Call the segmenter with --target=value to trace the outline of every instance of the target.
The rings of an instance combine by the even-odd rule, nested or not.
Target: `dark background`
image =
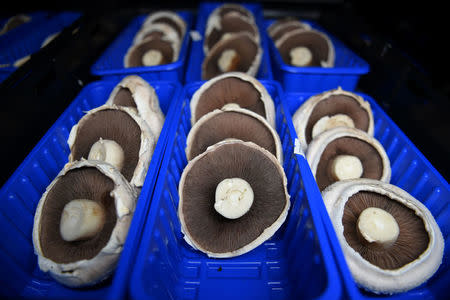
[[[294,0],[290,1],[257,1],[263,4],[265,17],[293,16],[316,21],[370,64],[370,73],[362,76],[357,89],[372,96],[412,141],[439,172],[448,180],[450,173],[450,111],[449,49],[447,42],[448,18],[445,14],[446,8],[442,2],[432,1],[423,2],[419,1],[400,3],[373,1],[307,1]],[[17,13],[30,12],[35,10],[56,11],[72,10],[81,12],[85,15],[64,31],[51,44],[32,56],[31,60],[21,67],[0,85],[0,94],[2,105],[0,112],[1,151],[0,160],[2,167],[0,174],[0,186],[7,180],[85,84],[96,79],[89,74],[90,67],[134,16],[157,9],[186,9],[195,13],[199,1],[91,1],[36,1],[32,2],[14,1],[0,11],[0,17],[8,17]]]

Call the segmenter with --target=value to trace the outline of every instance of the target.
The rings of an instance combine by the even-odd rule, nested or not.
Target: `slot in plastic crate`
[[[286,64],[283,60],[273,41],[267,33],[267,29],[275,20],[265,20],[264,34],[269,45],[271,62],[272,66],[273,78],[281,83],[285,92],[319,92],[341,86],[343,89],[351,91],[356,88],[360,76],[369,73],[369,64],[358,56],[335,37],[326,31],[314,22],[304,21],[305,23],[309,24],[312,28],[325,33],[329,36],[334,46],[335,52],[335,63],[334,67],[327,68],[321,67],[296,67]]]
[[[185,153],[186,137],[191,127],[189,101],[202,82],[185,85],[183,100],[174,116],[167,140],[167,144],[145,228],[130,282],[130,294],[133,299],[290,299],[298,298],[313,299],[337,299],[341,297],[342,287],[321,221],[321,213],[317,208],[316,203],[321,200],[310,193],[309,186],[315,184],[306,161],[300,156],[294,154],[295,137],[292,122],[285,113],[284,105],[280,104],[281,88],[279,84],[273,81],[261,81],[267,89],[276,103],[277,129],[283,145],[284,162],[283,166],[288,180],[288,191],[291,197],[291,207],[286,221],[273,237],[250,252],[234,258],[220,259],[209,258],[203,253],[192,248],[184,241],[177,213],[178,199],[178,183],[187,161]]]
[[[163,65],[146,67],[138,67],[124,68],[124,58],[136,34],[145,20],[148,14],[139,16],[133,19],[130,23],[111,44],[94,64],[91,69],[91,74],[106,77],[110,77],[121,78],[130,74],[144,74],[152,80],[161,80],[174,81],[183,83],[186,66],[186,62],[190,40],[189,32],[191,28],[193,20],[192,12],[177,11],[176,12],[186,23],[186,32],[182,42],[178,58],[175,62]]]
[[[41,271],[38,266],[32,243],[32,232],[35,210],[39,200],[48,185],[56,176],[67,162],[70,151],[67,142],[70,130],[87,111],[104,104],[112,90],[119,81],[116,80],[94,82],[86,85],[75,99],[35,147],[5,184],[0,191],[0,232],[4,238],[0,243],[0,296],[10,298],[81,299],[115,299],[124,298],[132,264],[134,260],[153,191],[161,160],[164,152],[169,121],[165,123],[156,146],[148,171],[146,179],[137,202],[136,208],[123,251],[114,275],[103,283],[93,288],[77,289],[66,288]],[[177,101],[180,101],[181,86],[177,83],[160,81],[154,82],[150,81],[159,98],[161,108],[165,115],[167,120],[171,120]]]
[[[374,135],[385,149],[390,160],[392,173],[390,184],[396,185],[405,190],[425,205],[431,212],[435,218],[443,234],[445,241],[445,246],[443,262],[437,272],[427,282],[411,291],[390,296],[380,296],[357,287],[348,268],[332,224],[328,214],[323,214],[323,222],[333,249],[334,255],[339,267],[347,298],[355,299],[389,298],[396,299],[447,299],[450,281],[450,187],[446,181],[407,137],[369,95],[360,94],[365,100],[369,101],[373,112],[375,129]],[[284,99],[290,115],[294,114],[298,107],[313,94],[309,93],[288,93]],[[320,198],[320,192],[317,185],[311,190]],[[323,201],[319,204],[326,210]]]
[[[186,75],[186,83],[198,81],[202,81],[201,74],[201,67],[205,56],[203,49],[203,39],[206,28],[206,23],[209,16],[213,10],[223,3],[217,2],[202,2],[199,6],[196,26],[195,30],[201,37],[201,39],[192,41]],[[263,52],[259,69],[255,77],[259,79],[269,80],[273,79],[272,71],[270,61],[268,44],[264,32],[263,13],[261,4],[239,3],[242,5],[254,14],[256,24],[259,30],[261,39],[260,44]]]

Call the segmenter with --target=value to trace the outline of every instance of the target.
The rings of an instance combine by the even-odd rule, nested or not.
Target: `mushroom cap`
[[[205,33],[204,46],[203,44],[204,53],[208,53],[211,48],[227,34],[243,32],[249,32],[253,36],[257,43],[260,43],[259,31],[253,19],[247,18],[239,14],[234,14],[230,13],[221,17],[218,15],[214,15],[209,17],[207,23]]]
[[[170,41],[179,48],[181,44],[181,40],[176,30],[172,27],[164,23],[155,23],[141,28],[136,34],[133,40],[133,45],[138,44],[144,40],[151,37],[156,39],[163,38]]]
[[[177,33],[179,40],[182,40],[184,35],[186,31],[187,26],[185,21],[176,13],[172,11],[164,10],[165,11],[160,11],[152,13],[146,18],[141,27],[144,28],[149,26],[153,26],[155,24],[166,24],[172,27]]]
[[[369,102],[364,100],[362,97],[351,92],[343,90],[340,88],[324,92],[313,96],[308,99],[297,109],[292,118],[295,129],[299,138],[300,146],[303,152],[306,152],[308,145],[312,139],[312,128],[320,118],[327,116],[331,117],[337,114],[344,114],[350,117],[355,124],[355,127],[366,132],[372,136],[374,132],[374,125],[373,114]]]
[[[226,139],[236,139],[244,141],[250,141],[264,148],[276,156],[279,162],[282,163],[282,149],[280,139],[277,133],[265,118],[249,110],[236,107],[230,107],[226,106],[221,109],[216,109],[200,118],[191,129],[187,137],[187,142],[186,155],[188,160],[190,160],[206,150],[210,146]]]
[[[271,35],[272,37],[272,33],[278,29],[278,27],[284,25],[285,23],[289,23],[294,21],[301,22],[297,19],[298,18],[286,16],[288,17],[283,17],[275,20],[268,26],[266,30],[270,37]]]
[[[149,37],[136,44],[131,45],[124,57],[124,64],[125,68],[134,67],[140,67],[144,66],[142,59],[145,53],[150,50],[156,50],[161,52],[163,59],[160,65],[174,62],[178,59],[179,51],[179,45],[176,43],[164,37],[160,38],[153,37]]]
[[[193,95],[190,103],[191,117],[191,124],[193,125],[200,118],[207,113],[215,109],[219,109],[229,103],[236,103],[241,107],[255,112],[265,117],[271,126],[275,129],[275,109],[273,100],[265,88],[257,79],[242,72],[229,72],[215,77],[205,82]]]
[[[113,105],[129,107],[133,107],[137,109],[137,114],[146,121],[156,140],[158,139],[160,133],[164,123],[165,117],[160,107],[158,97],[153,87],[142,78],[136,75],[130,75],[123,78],[114,88],[105,104],[108,105]]]
[[[0,35],[4,34],[9,31],[23,24],[31,21],[32,17],[25,14],[19,14],[14,16],[13,16],[8,19],[3,26],[0,31]]]
[[[273,40],[275,42],[280,38],[286,33],[297,29],[303,29],[307,30],[311,29],[310,25],[294,19],[295,20],[287,20],[284,22],[276,24],[277,26],[273,27],[269,27],[268,30],[269,35]]]
[[[325,34],[319,31],[312,29],[297,29],[286,33],[275,42],[275,44],[284,62],[290,65],[290,51],[297,47],[307,47],[312,53],[312,59],[311,66],[333,67],[335,59],[335,52],[333,44],[330,38]]]
[[[34,219],[33,234],[33,240],[34,250],[38,257],[39,268],[44,272],[49,272],[52,277],[59,282],[70,287],[80,287],[93,285],[107,278],[113,271],[119,259],[121,251],[124,245],[135,207],[136,193],[134,189],[120,173],[117,169],[108,164],[97,161],[84,160],[67,164],[50,184],[42,196],[38,204]],[[67,242],[62,239],[59,230],[59,224],[64,205],[76,198],[86,198],[87,196],[101,205],[105,208],[107,220],[101,232],[89,240],[74,242]]]
[[[253,13],[248,9],[243,6],[243,5],[235,3],[225,3],[217,7],[210,13],[209,18],[216,16],[220,18],[224,17],[226,15],[231,14],[240,15],[240,16],[248,18],[251,22],[255,23]]]
[[[325,189],[322,194],[327,210],[334,227],[348,265],[356,282],[364,288],[377,293],[397,293],[407,291],[420,285],[430,278],[437,270],[442,261],[444,246],[443,236],[435,220],[429,210],[419,201],[402,189],[393,185],[375,180],[367,179],[357,179],[353,180],[346,180],[337,182]],[[384,198],[389,198],[400,206],[410,210],[409,213],[416,218],[420,218],[423,222],[422,226],[428,235],[429,242],[424,251],[417,258],[401,267],[394,269],[384,269],[363,258],[349,243],[344,234],[343,218],[346,205],[352,197],[361,192],[368,192],[377,194]],[[411,227],[411,223],[396,218],[400,228],[400,235],[402,235],[403,226]],[[404,249],[414,250],[416,242],[404,242]],[[414,238],[410,232],[409,240]],[[381,255],[381,250],[377,255]]]
[[[212,146],[189,162],[182,174],[179,185],[179,199],[178,213],[184,238],[188,244],[212,257],[224,258],[238,256],[250,251],[271,237],[285,221],[290,204],[289,197],[286,186],[287,180],[282,167],[276,158],[271,153],[251,142],[245,142],[237,140],[221,141]],[[254,193],[253,203],[249,211],[238,219],[227,219],[215,211],[214,206],[215,189],[220,182],[227,178],[241,178],[248,182],[252,188]]]
[[[390,161],[383,147],[375,138],[360,130],[347,127],[336,127],[336,128],[323,132],[314,139],[309,146],[306,155],[307,160],[311,168],[311,170],[321,191],[336,181],[330,173],[331,164],[336,157],[340,155],[350,155],[358,157],[361,162],[363,169],[362,178],[367,178],[379,180],[385,182],[389,182],[391,175]]]
[[[257,40],[248,32],[242,32],[238,33],[233,33],[218,41],[210,50],[205,57],[202,63],[202,80],[208,80],[223,73],[218,66],[218,62],[223,52],[227,50],[234,50],[240,57],[239,61],[232,71],[243,72],[251,76],[256,76],[258,70],[262,59],[262,49]]]
[[[113,140],[122,147],[125,155],[124,161],[124,165],[121,172],[126,179],[135,187],[142,187],[147,173],[148,168],[155,146],[156,140],[146,122],[134,112],[133,108],[113,105],[104,105],[87,112],[80,120],[77,124],[72,127],[68,140],[68,144],[70,148],[69,163],[83,158],[87,159],[92,145],[97,142],[100,138]]]

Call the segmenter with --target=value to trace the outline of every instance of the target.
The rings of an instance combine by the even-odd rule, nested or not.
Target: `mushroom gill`
[[[173,62],[177,59],[178,53],[177,47],[172,41],[161,38],[151,37],[146,39],[145,39],[129,48],[124,58],[124,64],[126,68],[133,67],[149,66],[153,66],[167,64]]]

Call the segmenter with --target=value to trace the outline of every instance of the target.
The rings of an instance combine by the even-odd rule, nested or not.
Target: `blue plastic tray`
[[[327,213],[323,214],[323,222],[329,238],[345,287],[346,297],[354,299],[390,298],[397,299],[448,299],[448,292],[450,284],[450,188],[447,182],[379,106],[369,95],[359,94],[370,103],[374,116],[375,130],[374,135],[383,146],[386,151],[391,163],[392,174],[390,183],[398,186],[407,191],[417,199],[424,203],[434,216],[443,234],[445,241],[445,246],[443,262],[435,275],[426,283],[410,291],[389,297],[376,295],[358,288],[355,283],[348,268],[332,224]],[[313,94],[309,93],[288,93],[285,98],[285,103],[288,108],[289,114],[294,114],[298,107]],[[321,198],[317,185],[310,189],[316,196]],[[321,209],[326,211],[323,201],[320,201]]]
[[[307,164],[303,158],[294,154],[294,129],[283,105],[277,106],[277,129],[283,145],[284,167],[288,181],[288,188],[291,198],[291,207],[286,221],[273,237],[255,249],[241,256],[227,259],[213,259],[190,247],[183,239],[177,214],[178,196],[177,188],[181,174],[187,163],[185,153],[186,137],[191,127],[189,101],[202,82],[185,85],[183,100],[177,108],[168,135],[166,148],[141,243],[130,281],[131,297],[135,299],[285,299],[301,298],[337,299],[341,297],[342,287],[316,204],[309,191],[309,186],[315,183]],[[282,97],[280,85],[274,81],[262,81],[277,105]]]
[[[190,39],[189,32],[191,28],[193,19],[192,12],[177,11],[178,15],[184,19],[187,25],[185,35],[181,47],[178,60],[172,63],[158,66],[146,67],[139,67],[125,68],[123,62],[124,57],[132,43],[133,39],[147,16],[143,15],[137,17],[129,24],[94,64],[91,69],[91,73],[95,75],[106,77],[106,76],[120,78],[130,74],[147,74],[153,80],[161,80],[176,81],[182,83],[184,82],[184,75],[186,67],[186,62]]]
[[[280,54],[273,41],[269,36],[266,30],[275,20],[265,20],[264,34],[268,41],[272,66],[273,78],[281,83],[286,92],[310,92],[315,93],[341,86],[343,89],[351,91],[356,88],[360,76],[369,73],[369,64],[354,53],[340,41],[332,35],[327,32],[317,24],[313,22],[306,22],[313,28],[327,34],[332,41],[335,49],[335,66],[331,68],[315,67],[296,67],[285,64]]]
[[[206,22],[211,12],[216,8],[223,3],[219,2],[203,2],[199,4],[198,15],[195,30],[199,33],[202,38],[200,40],[192,41],[189,60],[186,75],[186,83],[202,80],[201,75],[201,67],[204,59],[203,42],[203,38],[206,28]],[[268,43],[266,39],[266,35],[264,33],[263,15],[262,6],[259,4],[239,3],[248,9],[253,13],[258,28],[260,32],[261,40],[261,46],[263,53],[261,60],[261,62],[256,78],[260,79],[269,80],[273,79],[269,55]]]
[[[0,192],[0,233],[4,237],[0,242],[0,298],[89,299],[115,299],[124,298],[132,264],[139,244],[145,218],[149,209],[151,196],[164,151],[169,121],[163,127],[150,164],[148,174],[141,192],[125,245],[114,276],[97,287],[84,289],[69,289],[59,284],[48,275],[40,271],[37,262],[37,257],[34,253],[32,241],[32,231],[34,214],[38,201],[48,185],[52,181],[67,162],[69,153],[67,138],[72,127],[83,116],[85,111],[104,104],[117,81],[110,80],[91,83],[85,87],[40,141],[2,188]],[[176,105],[171,105],[180,100],[181,86],[175,82],[151,81],[149,83],[154,87],[159,98],[161,108],[168,120],[172,119]]]

